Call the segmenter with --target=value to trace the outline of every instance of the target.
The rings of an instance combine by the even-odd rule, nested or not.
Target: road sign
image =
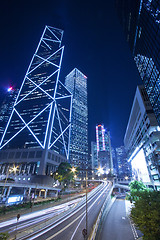
[[[83,229],[82,232],[83,236],[87,236],[87,229]]]

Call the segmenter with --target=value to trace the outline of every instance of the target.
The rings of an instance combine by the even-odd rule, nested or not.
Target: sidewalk
[[[112,206],[112,207],[108,214],[104,220],[102,224],[102,227],[100,232],[96,239],[100,239],[103,240],[107,239],[118,240],[123,240],[125,239],[130,240],[134,240],[140,238],[139,232],[138,232],[130,221],[128,217],[130,212],[131,205],[130,202],[123,199],[117,199]]]

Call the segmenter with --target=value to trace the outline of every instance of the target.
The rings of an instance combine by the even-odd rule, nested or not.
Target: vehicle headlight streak
[[[77,205],[75,210],[71,212],[71,209],[69,214],[69,212],[68,212],[63,215],[58,221],[57,223],[55,222],[50,224],[47,228],[45,226],[44,231],[42,228],[39,233],[39,231],[35,232],[35,235],[29,238],[29,235],[27,239],[30,240],[34,239],[42,235],[51,230],[57,226],[71,217],[82,209],[85,205],[85,198],[84,196],[84,200],[80,203]],[[90,210],[93,206],[104,193],[110,185],[106,185],[108,184],[106,182],[105,185],[103,184],[98,187],[99,190],[95,189],[95,192],[93,189],[92,193],[95,193],[92,197],[90,193],[90,196],[88,200],[88,204],[94,197],[98,196],[97,197],[96,199],[88,209],[89,212]],[[83,211],[83,213],[78,216],[70,225],[76,221],[78,219],[83,216],[82,220],[81,221],[84,219],[85,215],[85,211]],[[54,235],[50,238],[45,239],[48,240],[59,234],[59,232],[58,232]],[[60,231],[62,231],[66,229],[66,226],[65,228]],[[99,191],[101,191],[100,195],[99,192]],[[81,205],[81,206],[78,205],[82,204]]]

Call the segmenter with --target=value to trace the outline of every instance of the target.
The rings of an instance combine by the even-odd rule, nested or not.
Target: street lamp
[[[88,227],[88,217],[87,212],[88,208],[87,203],[87,182],[88,176],[87,171],[89,170],[85,169],[77,169],[80,170],[86,171],[86,178],[83,180],[86,180],[86,195],[85,193],[86,197],[86,229],[83,229],[82,233],[84,234],[85,239],[87,239],[87,237],[88,231],[87,233]],[[71,171],[74,173],[77,171],[75,167],[73,166],[72,165]]]
[[[100,174],[104,174],[104,171],[102,167],[100,167],[97,169]]]
[[[76,168],[73,166],[71,169],[71,170],[74,174],[76,172]]]
[[[78,171],[79,170],[85,171],[86,173],[86,177],[84,179],[86,182],[86,195],[85,193],[86,197],[86,229],[83,229],[82,233],[83,233],[85,239],[87,239],[88,231],[88,213],[87,198],[87,190],[88,182],[87,184],[88,177],[88,173],[87,171],[90,169],[79,169],[78,167]],[[96,169],[101,174],[105,173],[104,172],[103,168],[99,167],[100,168]],[[77,169],[73,166],[72,165],[71,171],[74,173],[77,171]]]
[[[128,180],[130,178],[127,176],[125,176],[125,180]]]

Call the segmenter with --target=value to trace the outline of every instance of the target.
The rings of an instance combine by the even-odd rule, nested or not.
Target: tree
[[[136,181],[132,181],[129,185],[130,189],[130,193],[131,194],[127,195],[127,200],[130,200],[131,203],[136,200],[139,199],[140,194],[142,193],[140,192],[148,191],[150,190],[146,187],[147,186],[142,183],[144,182],[138,181],[134,180]]]
[[[146,240],[160,240],[160,192],[158,191],[152,190],[148,191],[144,190],[145,191],[139,191],[138,196],[139,197],[135,199],[134,205],[132,208],[130,217],[141,232],[144,234],[143,239]]]
[[[0,233],[0,240],[6,240],[10,237],[9,236],[8,232],[4,232],[6,233]]]
[[[56,171],[54,175],[54,179],[60,181],[58,182],[62,182],[68,184],[69,182],[70,181],[74,179],[74,175],[72,171],[71,170],[71,165],[68,163],[62,162],[59,166],[57,171]]]

